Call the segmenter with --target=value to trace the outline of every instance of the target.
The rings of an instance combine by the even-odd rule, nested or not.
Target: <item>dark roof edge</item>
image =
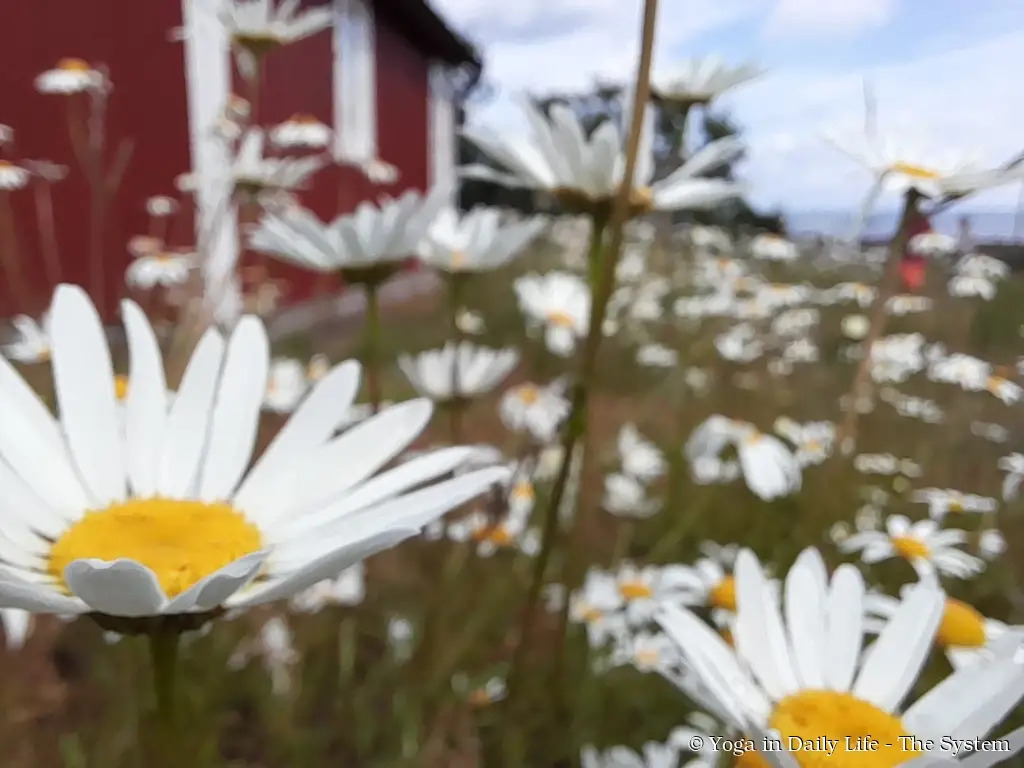
[[[401,31],[430,57],[439,59],[453,66],[468,66],[481,70],[483,65],[481,53],[465,38],[449,26],[442,16],[433,8],[428,0],[375,0],[375,10],[397,29]]]

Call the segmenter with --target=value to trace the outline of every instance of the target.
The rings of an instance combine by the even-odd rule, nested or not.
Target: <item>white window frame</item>
[[[432,62],[429,71],[429,103],[428,136],[429,178],[431,187],[441,184],[449,185],[453,201],[457,191],[457,157],[456,118],[450,83],[447,77],[447,68],[442,62]]]
[[[334,148],[336,159],[352,162],[368,162],[378,158],[377,71],[375,23],[372,2],[365,0],[335,0],[336,16],[333,32],[333,88],[335,139]]]

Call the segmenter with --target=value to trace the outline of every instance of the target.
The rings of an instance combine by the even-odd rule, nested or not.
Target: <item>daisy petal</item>
[[[90,607],[92,611],[113,616],[138,617],[159,614],[167,600],[154,573],[144,565],[130,559],[119,559],[110,562],[97,559],[83,559],[71,562],[65,570],[64,578],[70,590]]]

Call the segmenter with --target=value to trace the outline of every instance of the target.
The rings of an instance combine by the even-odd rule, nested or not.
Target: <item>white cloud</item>
[[[764,32],[767,37],[795,37],[812,36],[833,37],[837,35],[851,36],[868,29],[884,26],[892,16],[896,5],[896,0],[779,0],[765,23]]]

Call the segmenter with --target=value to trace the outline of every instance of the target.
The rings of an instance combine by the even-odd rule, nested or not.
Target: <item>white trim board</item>
[[[427,133],[429,169],[429,182],[431,186],[446,184],[450,188],[453,202],[458,189],[457,178],[457,148],[455,111],[445,66],[437,61],[430,64],[428,85],[429,105]]]
[[[334,147],[336,159],[357,163],[373,161],[378,157],[377,74],[375,21],[371,4],[363,0],[335,0],[336,17],[333,32],[333,70],[332,74],[335,136]]]
[[[203,281],[207,291],[222,291],[216,307],[218,315],[241,301],[241,290],[235,271],[239,256],[237,211],[231,203],[232,186],[231,169],[233,159],[230,148],[217,134],[215,127],[232,93],[232,69],[229,37],[223,24],[205,0],[182,0],[185,69],[191,168],[197,180],[195,199],[197,214],[197,248],[201,249]]]

